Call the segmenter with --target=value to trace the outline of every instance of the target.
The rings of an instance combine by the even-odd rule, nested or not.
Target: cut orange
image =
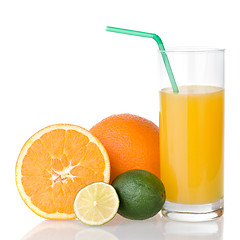
[[[79,190],[89,184],[95,182],[104,182],[108,183],[110,179],[110,167],[108,155],[105,149],[98,139],[86,130],[78,126],[66,124],[55,124],[47,127],[34,134],[25,144],[20,152],[16,166],[16,182],[18,190],[22,198],[29,208],[38,215],[45,218],[50,219],[66,220],[75,218],[73,207],[74,198]]]

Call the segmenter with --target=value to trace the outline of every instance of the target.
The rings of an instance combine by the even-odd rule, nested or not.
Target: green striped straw
[[[165,49],[163,43],[161,39],[157,34],[144,32],[126,29],[118,28],[107,26],[106,29],[106,31],[124,34],[142,37],[151,38],[155,40],[158,45],[160,51],[166,68],[170,81],[172,86],[173,92],[177,93],[179,92],[174,76],[170,65],[169,60],[166,53],[165,54]]]

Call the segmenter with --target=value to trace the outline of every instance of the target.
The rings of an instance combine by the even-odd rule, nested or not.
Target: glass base
[[[166,201],[163,207],[162,212],[163,216],[173,220],[180,221],[193,222],[197,222],[208,221],[213,220],[223,215],[223,210],[224,202],[223,198],[218,201],[213,203],[196,205],[194,204],[179,204]]]

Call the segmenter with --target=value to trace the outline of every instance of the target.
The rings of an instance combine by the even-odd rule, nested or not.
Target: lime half
[[[119,206],[119,199],[115,189],[110,185],[106,183],[102,182],[96,182],[91,184],[90,184],[80,190],[77,194],[74,201],[73,208],[76,216],[79,220],[85,224],[89,225],[94,226],[102,225],[111,220],[116,214],[118,210]]]

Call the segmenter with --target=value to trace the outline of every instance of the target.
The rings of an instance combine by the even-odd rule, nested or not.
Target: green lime
[[[116,190],[119,197],[120,203],[119,207],[118,212],[123,217],[135,220],[141,220],[146,219],[152,217],[158,213],[162,208],[166,198],[165,189],[163,184],[159,178],[153,174],[147,171],[143,170],[131,170],[117,176],[112,183],[112,185]]]

